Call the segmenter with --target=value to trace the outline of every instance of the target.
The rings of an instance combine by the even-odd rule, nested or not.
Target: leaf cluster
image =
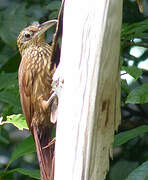
[[[114,149],[118,151],[117,155],[112,163],[111,168],[109,175],[107,179],[112,180],[135,180],[142,179],[146,180],[148,177],[148,163],[147,144],[148,120],[147,122],[148,116],[147,110],[148,106],[148,68],[147,57],[148,53],[147,49],[148,45],[148,31],[147,26],[148,20],[138,12],[138,7],[136,7],[136,2],[132,1],[124,0],[123,21],[121,33],[121,57],[120,55],[121,63],[120,62],[121,70],[121,103],[122,117],[122,121],[121,125],[119,129],[119,133],[115,135]],[[145,66],[141,69],[139,65],[145,62]],[[129,77],[133,80],[127,81]],[[137,56],[136,52],[141,52]]]

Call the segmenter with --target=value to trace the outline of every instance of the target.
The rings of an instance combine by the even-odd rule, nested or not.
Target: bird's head
[[[44,41],[44,35],[45,31],[46,31],[52,26],[56,23],[57,23],[57,20],[52,20],[45,22],[41,24],[37,23],[34,23],[22,30],[19,35],[17,39],[17,44],[20,52],[22,55],[23,50],[25,50],[25,49],[30,47],[32,45],[36,45],[41,42]]]

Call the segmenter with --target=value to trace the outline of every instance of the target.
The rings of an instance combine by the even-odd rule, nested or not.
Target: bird
[[[21,31],[17,39],[17,45],[21,56],[21,60],[18,72],[18,77],[20,97],[23,112],[28,126],[34,138],[41,175],[41,180],[53,180],[54,176],[54,164],[55,154],[54,156],[55,142],[52,136],[52,131],[55,125],[56,121],[57,103],[57,99],[52,89],[52,77],[55,71],[57,66],[55,62],[50,58],[54,56],[52,46],[45,42],[44,33],[51,27],[57,23],[57,20],[50,20],[41,24],[37,23],[33,23]]]

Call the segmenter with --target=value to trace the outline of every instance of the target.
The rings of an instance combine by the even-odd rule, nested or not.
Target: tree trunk
[[[66,0],[64,12],[63,33],[61,57],[60,64],[54,78],[55,79],[59,78],[64,80],[64,84],[60,95],[59,102],[57,126],[56,139],[56,149],[55,172],[55,180],[104,180],[109,169],[109,154],[112,158],[112,146],[114,139],[114,133],[117,129],[120,122],[120,64],[119,60],[120,46],[120,36],[122,17],[122,0],[106,0],[102,1],[96,0]]]

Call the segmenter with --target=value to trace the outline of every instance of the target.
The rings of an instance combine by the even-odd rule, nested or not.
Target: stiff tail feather
[[[48,146],[49,142],[53,140],[52,139],[51,135],[53,126],[51,128],[50,126],[46,127],[36,127],[34,126],[32,130],[32,131],[34,138],[36,146],[38,160],[40,168],[41,178],[41,180],[53,180],[54,178],[54,159],[55,161],[54,153],[55,143],[50,143],[52,144]]]

